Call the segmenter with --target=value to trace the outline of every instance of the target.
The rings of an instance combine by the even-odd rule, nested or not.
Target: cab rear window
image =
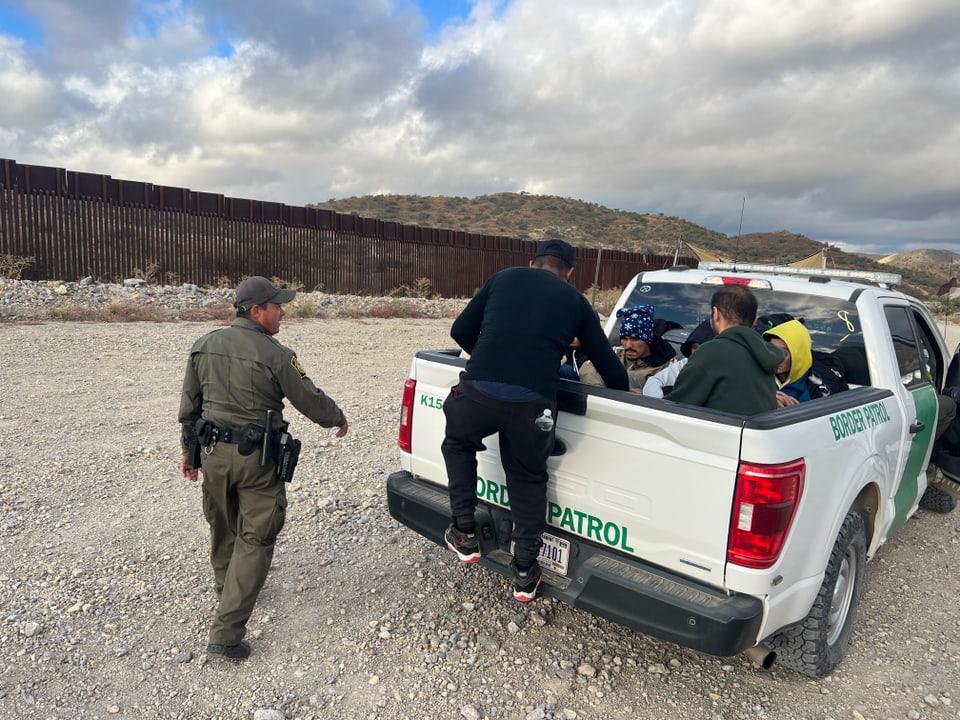
[[[761,322],[777,322],[790,317],[802,321],[810,333],[814,351],[832,352],[841,348],[863,348],[864,344],[859,318],[854,304],[848,301],[809,295],[771,291],[756,291]],[[681,325],[683,331],[688,332],[710,317],[710,300],[717,286],[646,283],[638,283],[626,306],[650,304],[655,308],[654,317]],[[619,342],[619,323],[610,334],[614,345]]]

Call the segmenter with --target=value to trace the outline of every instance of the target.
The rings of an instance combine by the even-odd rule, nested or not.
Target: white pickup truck
[[[748,283],[758,298],[761,314],[786,313],[805,322],[815,349],[842,360],[850,390],[749,418],[564,380],[558,398],[557,443],[549,464],[547,531],[540,561],[545,571],[543,593],[646,634],[715,655],[730,656],[744,652],[766,668],[773,660],[814,678],[830,673],[844,656],[864,587],[865,563],[921,506],[944,513],[955,508],[958,484],[931,469],[940,485],[927,484],[940,390],[960,384],[960,359],[950,354],[933,318],[921,302],[894,289],[900,276],[884,273],[702,263],[697,270],[681,267],[639,274],[624,291],[617,305],[654,304],[656,315],[687,332],[710,315],[710,299],[719,283]],[[465,363],[456,349],[417,352],[404,388],[399,437],[401,470],[388,477],[389,510],[395,519],[441,546],[449,517],[446,473],[440,449],[445,425],[442,405]],[[484,566],[510,577],[510,505],[494,436],[479,457],[477,526]],[[613,343],[619,336],[614,312],[605,330]]]

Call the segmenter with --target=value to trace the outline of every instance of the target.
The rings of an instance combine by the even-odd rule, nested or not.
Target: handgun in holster
[[[284,429],[280,434],[278,459],[277,468],[277,477],[284,482],[290,483],[297,465],[301,448],[301,442],[293,437]]]
[[[187,457],[190,467],[195,468],[201,468],[202,449],[211,442],[214,425],[209,421],[203,418],[199,418],[191,428],[188,440]]]
[[[196,429],[195,427],[192,427],[189,432],[186,455],[189,468],[198,469],[201,467],[201,447]]]
[[[280,424],[279,428],[274,429],[274,410],[266,411],[265,431],[261,448],[260,463],[261,467],[268,467],[271,462],[275,463],[276,477],[284,482],[291,482],[300,454],[301,442],[292,437],[288,431],[288,424],[284,422]]]

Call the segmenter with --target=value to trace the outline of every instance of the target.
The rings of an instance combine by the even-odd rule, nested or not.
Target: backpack
[[[813,351],[813,363],[807,377],[807,385],[811,399],[829,396],[850,389],[846,380],[846,371],[843,362],[829,353],[818,351]]]

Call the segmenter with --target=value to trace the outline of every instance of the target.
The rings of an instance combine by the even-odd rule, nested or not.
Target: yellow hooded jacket
[[[813,362],[811,337],[805,326],[797,320],[790,320],[774,327],[763,334],[764,339],[768,340],[772,337],[777,337],[785,343],[791,356],[791,366],[788,377],[780,387],[791,384],[805,377],[811,368]]]

